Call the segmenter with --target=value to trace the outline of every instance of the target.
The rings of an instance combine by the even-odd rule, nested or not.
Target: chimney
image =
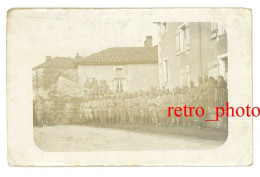
[[[51,56],[46,56],[46,62],[50,61],[51,60]]]
[[[77,53],[75,59],[80,58],[82,57],[78,54],[80,53]]]
[[[144,47],[152,47],[153,46],[152,41],[152,36],[146,36],[146,40],[144,42]]]

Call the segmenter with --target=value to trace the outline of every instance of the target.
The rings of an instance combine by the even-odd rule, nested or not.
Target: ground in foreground
[[[173,133],[179,131],[177,127],[158,127],[135,125],[120,125],[98,126],[65,125],[61,125],[52,127],[48,126],[40,128],[34,127],[34,136],[35,142],[38,146],[40,148],[45,151],[109,151],[114,150],[125,151],[148,150],[165,150],[208,149],[216,148],[222,145],[226,139],[225,134],[220,132],[215,133],[210,130],[198,130],[189,128],[184,132],[194,133],[193,136],[189,136],[182,134]],[[211,132],[211,137],[204,135],[205,134],[209,134],[209,131]]]

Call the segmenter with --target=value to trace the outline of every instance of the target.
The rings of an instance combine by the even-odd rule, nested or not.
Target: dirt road
[[[219,146],[224,143],[224,141],[216,140],[210,140],[184,136],[178,135],[168,135],[152,133],[143,133],[110,128],[95,127],[75,125],[62,125],[64,126],[46,127],[40,128],[34,127],[34,138],[36,143],[42,150],[49,151],[96,151],[107,150],[105,151],[114,150],[174,150],[181,149],[179,150],[188,149],[206,149],[215,148]]]

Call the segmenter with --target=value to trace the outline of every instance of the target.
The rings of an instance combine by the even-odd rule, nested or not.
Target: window
[[[124,92],[125,90],[125,84],[124,71],[124,67],[122,66],[114,66],[114,72],[113,87],[114,92]]]
[[[124,70],[123,66],[115,66],[114,69],[114,77],[116,78],[120,78],[124,77]]]
[[[184,24],[180,25],[176,32],[176,52],[178,56],[179,54],[187,51],[190,50],[190,36],[189,23],[182,23]]]
[[[163,61],[163,81],[164,83],[168,83],[168,61],[169,60],[165,59]]]
[[[187,65],[180,68],[180,85],[183,86],[189,86],[190,78],[189,69],[189,65]]]
[[[125,79],[117,78],[113,80],[113,84],[114,92],[124,92],[125,90]]]
[[[122,75],[123,73],[123,68],[116,68],[116,72],[115,70],[116,74],[117,75]]]
[[[160,35],[163,35],[167,30],[167,24],[168,23],[164,22],[160,24]]]
[[[217,39],[221,37],[225,37],[226,36],[226,32],[223,26],[221,26],[214,22],[212,22],[211,25],[211,37],[212,39],[217,38]]]
[[[218,37],[225,37],[226,35],[226,29],[225,31],[224,27],[219,26],[218,29],[218,35],[217,33]]]
[[[227,83],[228,79],[228,54],[226,53],[224,54],[222,54],[217,56],[219,65],[219,75],[223,76]]]
[[[209,61],[208,64],[208,76],[210,77],[217,78],[219,74],[218,66],[219,68],[217,60],[211,60],[213,61]]]

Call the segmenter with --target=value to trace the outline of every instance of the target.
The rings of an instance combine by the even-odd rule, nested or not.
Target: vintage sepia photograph
[[[149,9],[10,9],[7,14],[7,77],[8,163],[15,166],[162,166],[232,166],[252,164],[252,117],[240,116],[228,116],[229,107],[235,108],[252,104],[251,11],[247,9],[212,9],[153,8]]]
[[[33,101],[33,132],[36,145],[44,151],[96,151],[125,150],[129,151],[142,150],[183,150],[188,149],[192,150],[217,148],[225,142],[228,134],[228,122],[227,117],[223,117],[218,121],[205,121],[209,119],[215,119],[215,106],[224,106],[228,100],[228,55],[227,46],[228,36],[224,27],[214,22],[156,22],[148,23],[140,21],[87,21],[80,24],[76,22],[65,27],[67,31],[62,33],[53,45],[50,51],[44,50],[37,58],[36,65],[32,68],[33,90],[34,94]],[[195,109],[188,114],[194,113],[191,117],[168,115],[168,107],[182,107],[185,106],[202,107],[206,110],[204,116],[200,117],[195,115]],[[53,33],[58,33],[60,29],[59,22],[67,19],[51,19]],[[76,24],[80,34],[76,35],[77,31],[71,28]],[[134,27],[139,33],[131,33]],[[52,37],[44,39],[53,41]],[[110,29],[108,34],[104,29]]]

